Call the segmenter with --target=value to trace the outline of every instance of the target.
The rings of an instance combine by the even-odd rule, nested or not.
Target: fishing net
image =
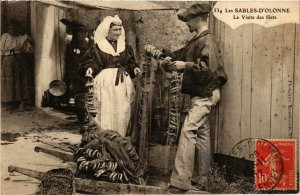
[[[74,158],[77,163],[77,176],[99,180],[122,183],[126,183],[143,184],[142,176],[143,172],[139,165],[139,159],[137,153],[135,149],[130,142],[130,141],[123,137],[116,131],[111,131],[107,130],[99,133],[97,135],[91,142],[82,147],[78,148],[74,151]]]

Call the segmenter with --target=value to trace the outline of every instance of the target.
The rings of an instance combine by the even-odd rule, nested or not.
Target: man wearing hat
[[[226,83],[227,78],[224,71],[222,55],[214,36],[209,32],[208,27],[207,20],[211,7],[208,3],[204,4],[195,4],[182,13],[178,14],[178,18],[186,23],[190,31],[197,33],[187,44],[184,48],[174,52],[164,52],[171,57],[164,62],[173,70],[184,72],[183,73],[181,92],[191,96],[191,105],[182,127],[181,134],[179,139],[178,148],[175,160],[175,166],[171,178],[169,192],[181,192],[195,188],[190,184],[193,184],[202,190],[207,189],[206,185],[211,159],[211,151],[210,132],[209,117],[212,107],[216,105],[220,98],[220,92],[219,88]],[[170,58],[174,61],[170,63]]]
[[[65,70],[64,79],[68,89],[68,96],[73,97],[77,94],[86,92],[85,82],[86,82],[84,77],[85,71],[84,73],[80,72],[79,67],[79,63],[82,57],[90,46],[90,43],[87,37],[89,29],[85,26],[79,23],[74,21],[70,21],[66,19],[61,19],[61,21],[66,27],[67,34],[71,34],[71,40],[66,40],[70,42],[66,46],[66,66]]]

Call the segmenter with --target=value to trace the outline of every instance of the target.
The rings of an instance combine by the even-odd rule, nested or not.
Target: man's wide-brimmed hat
[[[87,32],[88,30],[88,28],[84,25],[79,23],[79,22],[67,20],[68,19],[61,19],[60,21],[68,28],[72,31],[77,32]]]
[[[208,2],[206,3],[201,3],[192,5],[191,7],[186,10],[182,12],[177,15],[179,19],[185,22],[189,19],[201,15],[206,15],[210,12],[212,8],[210,4]]]

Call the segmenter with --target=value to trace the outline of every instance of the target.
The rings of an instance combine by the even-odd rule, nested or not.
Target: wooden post
[[[137,185],[132,184],[116,183],[107,182],[87,179],[75,178],[74,177],[75,182],[76,190],[77,191],[100,194],[119,194],[130,193],[157,194],[163,194],[167,193],[167,189],[165,188],[157,187],[153,186]],[[9,166],[7,170],[11,173],[16,172],[21,173],[30,177],[35,178],[39,180],[41,180],[45,173],[37,171],[19,167],[15,166]]]
[[[73,159],[73,154],[71,152],[67,152],[51,149],[49,149],[41,147],[36,147],[34,148],[36,152],[43,152],[59,158],[67,162],[71,162],[75,161]]]

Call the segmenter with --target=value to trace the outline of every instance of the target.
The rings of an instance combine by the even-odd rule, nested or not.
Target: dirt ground
[[[73,132],[79,132],[79,128],[76,121],[76,116],[72,113],[68,113],[60,111],[56,111],[51,108],[46,108],[40,109],[32,108],[28,111],[19,112],[15,111],[9,111],[2,109],[1,112],[1,134],[10,133],[15,133],[24,134],[36,132],[61,130]]]
[[[4,195],[16,194],[20,195],[35,194],[39,191],[39,187],[40,181],[18,173],[9,173],[7,169],[9,165],[17,166],[43,172],[56,168],[68,167],[68,163],[63,162],[62,160],[47,154],[34,152],[34,147],[38,146],[49,147],[49,142],[58,144],[65,147],[79,145],[81,140],[81,136],[79,133],[79,127],[76,121],[76,115],[70,113],[66,113],[55,111],[49,108],[45,109],[33,109],[22,112],[16,112],[2,111],[1,114],[1,194]],[[224,168],[214,165],[208,179],[208,187],[207,191],[211,193],[255,193],[253,183],[248,181],[245,179],[241,179],[235,182],[231,183],[226,182]],[[166,187],[168,178],[165,178],[164,187]],[[155,164],[152,159],[152,164]]]
[[[44,172],[54,168],[68,167],[68,164],[57,158],[43,153],[38,153],[34,151],[34,147],[39,146],[47,147],[48,142],[67,145],[76,145],[80,143],[81,137],[79,133],[79,128],[76,121],[76,116],[73,114],[67,114],[59,112],[55,112],[51,109],[33,109],[24,112],[6,111],[2,110],[1,115],[1,195],[8,195],[17,194],[19,195],[36,194],[39,190],[40,181],[24,175],[15,172],[10,174],[8,171],[8,166],[12,165],[39,171]]]

